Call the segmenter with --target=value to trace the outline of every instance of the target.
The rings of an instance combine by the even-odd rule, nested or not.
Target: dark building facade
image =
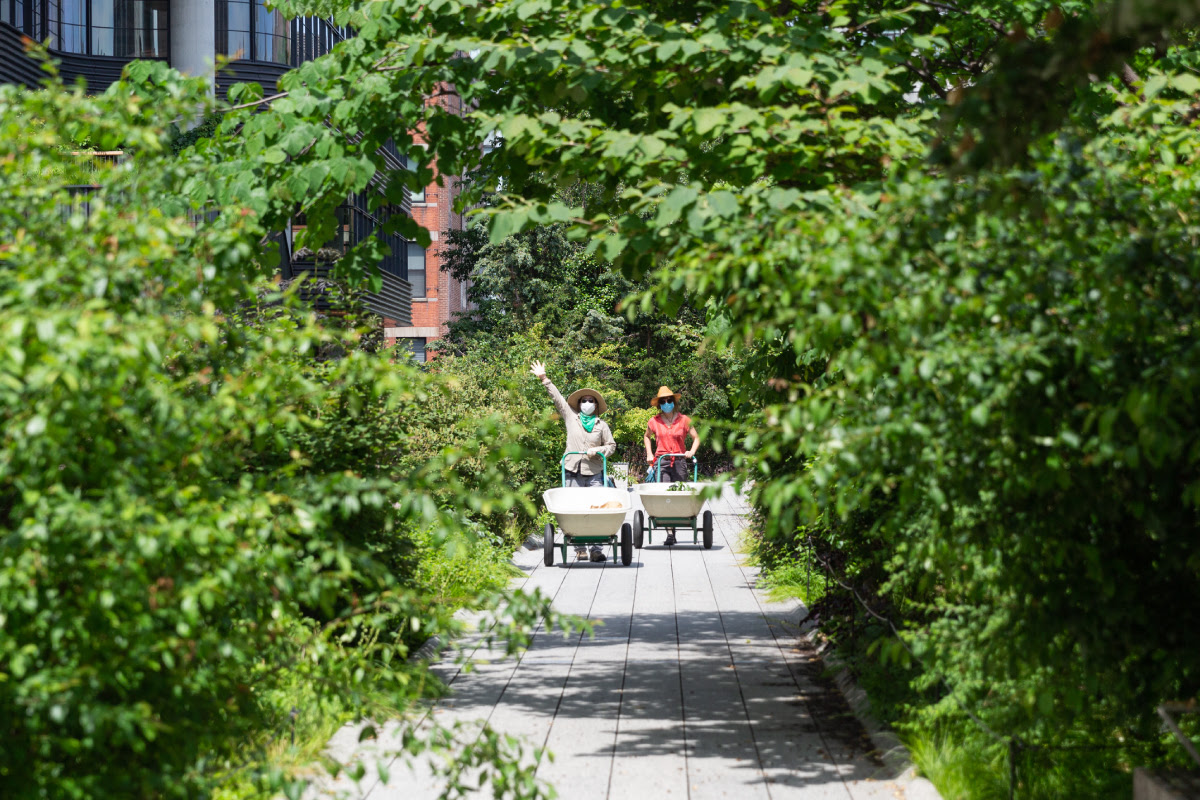
[[[187,74],[213,76],[214,90],[223,97],[235,82],[257,82],[269,90],[286,71],[324,54],[352,32],[323,19],[284,19],[278,12],[267,9],[264,0],[0,0],[0,82],[36,87],[44,75],[36,62],[26,55],[25,39],[46,43],[65,83],[84,78],[90,90],[99,92],[118,79],[126,63],[135,60],[161,60]],[[315,253],[293,252],[293,230],[280,237],[283,278],[312,274],[322,277],[329,272],[337,253],[374,234],[391,214],[411,215],[411,199],[407,191],[403,203],[380,210],[369,210],[367,193],[349,197],[340,209],[342,235]],[[411,325],[413,293],[408,271],[410,244],[397,235],[382,236],[393,254],[377,265],[382,288],[366,297],[369,308],[383,318],[385,328]],[[391,169],[403,169],[406,162],[393,146],[380,153]],[[214,62],[218,55],[230,58],[228,66],[214,76]]]

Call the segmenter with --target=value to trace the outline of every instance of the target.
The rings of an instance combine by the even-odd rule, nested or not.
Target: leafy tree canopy
[[[447,396],[447,384],[370,351],[357,330],[324,323],[269,281],[277,258],[261,213],[231,196],[265,197],[258,157],[218,141],[172,153],[172,123],[212,108],[206,86],[157,63],[131,65],[130,80],[94,97],[53,84],[38,92],[0,86],[0,369],[0,732],[0,782],[13,797],[193,797],[235,780],[297,797],[303,782],[272,767],[266,748],[289,724],[289,709],[276,701],[290,685],[321,687],[324,708],[354,716],[374,711],[368,697],[402,708],[428,685],[422,669],[404,658],[426,635],[454,627],[412,563],[416,533],[440,546],[489,515],[530,505],[508,479],[506,463],[522,455],[511,426],[496,418],[460,419],[463,435],[418,463],[402,463],[423,433],[412,410]],[[541,793],[506,741],[487,733],[468,758],[499,764],[494,782],[515,781],[526,795]],[[518,647],[543,611],[537,597],[514,596],[497,635]],[[96,166],[81,185],[79,143],[126,153],[117,165]],[[493,612],[503,599],[491,592],[467,602]],[[391,744],[416,751],[425,738]]]
[[[362,35],[282,84],[288,94],[260,124],[289,131],[288,114],[326,117],[376,146],[394,117],[423,122],[442,172],[486,175],[463,196],[468,204],[493,192],[488,236],[494,248],[540,226],[561,225],[567,239],[657,288],[641,295],[641,309],[673,312],[692,297],[721,309],[721,339],[751,346],[741,385],[767,406],[736,444],[757,477],[770,531],[785,537],[820,511],[837,517],[880,496],[871,527],[883,576],[924,604],[912,638],[956,694],[979,698],[995,684],[994,713],[1017,731],[1055,736],[1081,714],[1099,731],[1151,720],[1154,700],[1196,692],[1196,661],[1180,645],[1191,616],[1154,626],[1162,611],[1147,595],[1196,598],[1194,448],[1186,418],[1192,396],[1196,213],[1195,3],[1172,0],[1055,6],[1038,2],[954,4],[616,3],[517,1],[496,3],[383,3],[338,13]],[[419,98],[447,84],[456,87],[472,111],[461,118],[419,105]],[[306,170],[308,137],[271,134],[283,169]],[[562,190],[584,182],[597,189],[584,200],[568,202]],[[478,143],[495,131],[501,144],[483,156]],[[1056,674],[1044,692],[1029,686]]]

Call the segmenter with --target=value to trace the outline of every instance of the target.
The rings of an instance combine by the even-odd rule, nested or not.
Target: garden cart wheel
[[[544,548],[544,563],[546,567],[553,566],[554,560],[554,542],[555,526],[551,523],[547,523],[545,527]]]
[[[702,525],[703,547],[706,549],[711,549],[713,542],[713,518],[711,510],[704,510],[702,517]]]
[[[629,523],[623,523],[621,530],[620,549],[621,561],[624,566],[629,566],[632,560],[633,540],[633,532]]]
[[[642,510],[637,510],[634,514],[632,526],[632,546],[640,550],[643,546],[644,532],[644,516]]]

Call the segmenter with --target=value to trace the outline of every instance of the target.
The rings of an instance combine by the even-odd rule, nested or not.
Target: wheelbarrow
[[[618,546],[620,562],[627,567],[632,562],[633,536],[631,525],[623,521],[632,504],[630,494],[626,490],[608,487],[607,458],[601,454],[604,459],[604,487],[566,487],[565,459],[568,455],[585,454],[574,451],[564,454],[562,461],[562,486],[544,491],[543,497],[547,510],[555,516],[562,534],[556,545],[556,529],[553,523],[546,523],[544,543],[544,565],[553,566],[555,546],[560,548],[563,563],[568,563],[567,546],[612,545],[613,562],[618,561]]]
[[[690,528],[693,533],[693,544],[702,541],[704,549],[711,549],[713,542],[713,513],[707,509],[701,513],[704,502],[701,492],[703,485],[698,480],[698,464],[693,457],[693,481],[685,483],[666,484],[659,482],[639,484],[634,487],[641,500],[645,513],[640,510],[635,511],[632,525],[633,543],[635,548],[641,549],[645,540],[652,543],[652,534],[656,528],[660,530]],[[655,477],[661,477],[662,460],[673,456],[688,458],[685,453],[659,455],[654,467]]]

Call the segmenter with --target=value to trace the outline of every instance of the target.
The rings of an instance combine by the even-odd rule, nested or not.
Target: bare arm
[[[689,427],[688,435],[693,439],[691,446],[687,452],[687,457],[694,457],[695,452],[697,451],[701,443],[698,433],[694,425]]]
[[[653,457],[652,440],[649,428],[648,427],[644,435],[644,441],[646,456],[647,463],[653,463],[654,459]]]

